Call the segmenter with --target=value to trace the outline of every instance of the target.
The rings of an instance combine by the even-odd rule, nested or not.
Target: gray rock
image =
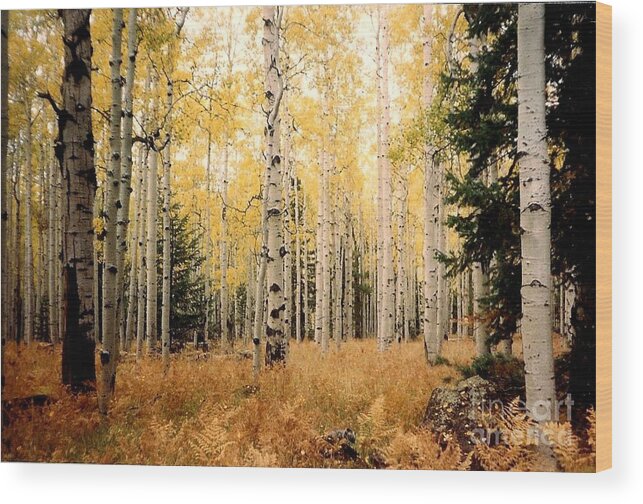
[[[443,387],[434,389],[428,402],[422,424],[429,427],[444,440],[455,439],[464,453],[473,450],[476,439],[480,439],[483,429],[481,418],[483,412],[489,412],[498,399],[498,394],[492,384],[478,376],[474,376],[460,382],[454,387]]]

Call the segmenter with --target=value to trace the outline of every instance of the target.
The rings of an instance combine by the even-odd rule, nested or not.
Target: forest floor
[[[118,369],[116,394],[108,417],[102,417],[97,410],[95,395],[72,396],[60,383],[60,348],[38,343],[27,347],[9,343],[3,346],[3,377],[2,460],[13,461],[180,465],[247,466],[437,469],[472,469],[472,457],[478,457],[477,468],[500,470],[539,470],[533,447],[513,443],[481,447],[473,453],[464,453],[457,444],[440,438],[421,424],[432,389],[457,383],[463,378],[462,368],[471,363],[475,351],[471,339],[443,343],[443,364],[427,368],[421,341],[396,346],[384,355],[377,351],[375,340],[351,341],[323,357],[315,343],[291,344],[288,367],[263,371],[255,386],[250,361],[241,354],[173,353],[170,371],[164,379],[161,359],[148,357],[137,363],[132,355],[125,355]],[[570,442],[555,448],[560,470],[591,470],[593,466],[593,419],[585,440],[570,436]],[[351,428],[356,440],[338,439],[328,442],[328,433]],[[509,420],[513,429],[528,428],[516,414]],[[566,351],[560,339],[555,346],[558,355]],[[569,424],[557,424],[558,431],[569,429]],[[515,341],[514,350],[519,356],[520,342]]]

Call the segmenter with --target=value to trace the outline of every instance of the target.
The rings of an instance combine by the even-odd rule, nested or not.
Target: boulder
[[[456,440],[465,454],[471,451],[484,429],[481,421],[483,412],[489,412],[499,405],[499,397],[497,391],[491,383],[478,376],[474,376],[460,382],[454,387],[441,387],[433,390],[427,405],[422,424],[430,428],[444,441],[452,439]]]

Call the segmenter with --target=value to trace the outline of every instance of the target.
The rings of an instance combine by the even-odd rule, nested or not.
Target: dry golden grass
[[[11,419],[3,419],[2,452],[3,460],[136,464],[307,467],[384,467],[412,469],[469,469],[472,455],[465,456],[457,446],[437,442],[432,433],[419,427],[431,390],[461,379],[454,367],[443,365],[429,368],[425,365],[422,346],[419,342],[398,346],[384,356],[377,351],[375,341],[351,341],[323,358],[314,343],[292,344],[287,368],[264,371],[254,389],[250,360],[220,355],[198,360],[195,354],[174,355],[170,372],[164,378],[160,359],[148,358],[139,363],[126,357],[119,366],[116,396],[107,419],[97,412],[95,396],[71,396],[59,382],[60,349],[35,345],[26,348],[7,343],[3,349],[4,401],[43,393],[52,398],[51,404],[11,410]],[[330,430],[350,428],[356,433],[357,459],[347,461],[322,438]],[[474,350],[471,341],[445,342],[444,355],[452,363],[468,363]],[[582,469],[572,446],[564,452],[564,469]]]

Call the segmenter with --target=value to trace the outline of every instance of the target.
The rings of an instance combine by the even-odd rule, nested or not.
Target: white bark
[[[521,321],[525,367],[527,409],[536,420],[545,421],[553,419],[557,416],[554,407],[556,403],[553,354],[551,331],[552,327],[550,307],[551,271],[551,214],[550,171],[546,140],[547,135],[545,117],[545,8],[544,4],[520,4],[518,20],[518,154],[520,161],[520,210],[522,274],[522,317]]]
[[[28,345],[32,340],[34,335],[33,290],[34,277],[32,235],[33,231],[32,220],[32,206],[33,172],[32,151],[33,147],[32,140],[32,121],[31,102],[28,98],[25,102],[26,124],[25,155],[26,153],[25,174],[25,195],[24,199],[25,203],[24,232],[25,237],[24,266],[25,273],[24,280],[25,287],[24,291],[23,330],[23,341]]]
[[[438,263],[435,255],[438,224],[438,201],[439,195],[437,179],[438,179],[437,168],[433,158],[433,148],[428,142],[425,146],[424,172],[424,234],[423,253],[424,269],[423,273],[424,279],[423,295],[424,299],[424,323],[423,327],[425,355],[429,364],[433,364],[437,358],[439,350],[437,336],[438,300]],[[428,37],[434,8],[429,4],[425,4],[423,15],[424,38],[423,45],[424,78],[423,85],[423,106],[427,111],[431,104],[432,85],[429,70],[432,58],[431,41]]]
[[[221,342],[224,348],[231,344],[229,326],[229,300],[227,274],[228,272],[228,244],[227,240],[228,230],[227,216],[228,186],[228,173],[229,153],[228,140],[226,137],[224,146],[223,159],[223,163],[221,175],[221,197],[222,201],[221,222],[220,257],[220,269],[221,277],[220,300],[221,308],[220,312],[221,320]]]
[[[124,271],[125,257],[128,251],[128,238],[131,186],[133,160],[132,154],[133,98],[137,45],[137,9],[132,7],[129,11],[127,38],[127,66],[123,96],[124,103],[122,124],[121,166],[119,196],[119,205],[117,217],[117,281],[118,310],[117,314],[121,336],[121,347],[125,348],[129,343],[126,335],[125,304],[122,297],[125,287],[125,278]],[[132,257],[136,254],[132,253],[129,260],[133,263]],[[128,303],[132,304],[132,298],[128,298]],[[131,286],[136,284],[130,281]]]
[[[394,337],[395,282],[393,266],[392,196],[391,165],[389,158],[389,136],[390,114],[389,83],[389,39],[388,6],[382,6],[381,43],[382,105],[383,106],[381,133],[381,160],[382,172],[380,182],[382,189],[382,213],[381,217],[382,223],[382,253],[381,282],[382,292],[381,325],[378,329],[378,337],[380,344],[380,350],[386,350],[390,347]]]
[[[167,83],[167,120],[169,124],[166,134],[165,147],[163,155],[163,166],[162,189],[163,198],[162,211],[163,220],[162,279],[161,331],[162,358],[166,373],[170,363],[170,336],[171,262],[171,222],[170,218],[171,194],[170,182],[172,161],[171,154],[171,111],[173,106],[174,88],[171,76]]]
[[[147,227],[146,240],[146,270],[147,278],[146,285],[147,289],[146,300],[146,328],[145,333],[148,353],[151,354],[155,351],[157,342],[157,201],[158,169],[158,153],[153,146],[149,152],[150,161],[148,175],[147,186],[146,223]]]
[[[282,167],[280,148],[280,126],[279,107],[284,92],[279,59],[280,27],[283,11],[281,7],[263,6],[264,27],[263,38],[264,62],[266,75],[265,82],[265,94],[267,105],[265,132],[266,152],[266,170],[268,175],[267,194],[267,269],[266,273],[268,294],[266,334],[266,351],[265,360],[267,365],[285,364],[288,350],[288,339],[286,338],[283,318],[284,302],[283,284],[284,286],[283,257],[288,253],[283,237],[283,203],[282,198],[283,190]]]

